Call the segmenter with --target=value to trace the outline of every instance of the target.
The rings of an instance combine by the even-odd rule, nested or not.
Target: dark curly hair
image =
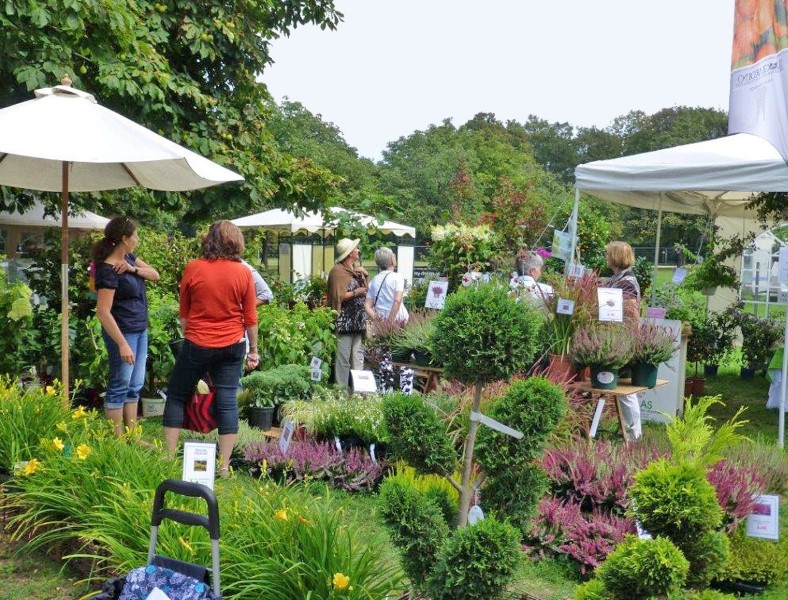
[[[92,253],[92,260],[97,263],[102,262],[107,258],[118,244],[122,242],[124,236],[128,237],[134,234],[137,229],[137,225],[130,217],[118,216],[111,219],[104,229],[104,237],[93,246]]]
[[[220,220],[212,224],[209,228],[208,232],[202,241],[202,257],[208,260],[224,259],[239,262],[241,261],[241,256],[244,250],[244,240],[243,235],[238,227],[229,221],[225,220]]]

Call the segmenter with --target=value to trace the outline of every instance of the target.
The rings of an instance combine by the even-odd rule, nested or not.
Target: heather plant
[[[606,440],[593,441],[575,438],[547,449],[540,463],[550,481],[552,493],[556,498],[570,500],[579,503],[584,511],[596,509],[622,515],[629,506],[628,490],[635,472],[641,469],[660,455],[653,446],[645,444],[629,445],[615,445]]]
[[[631,331],[625,326],[614,324],[593,324],[577,328],[573,334],[569,348],[569,353],[574,363],[580,366],[603,366],[615,369],[623,367],[631,360],[633,351]]]
[[[758,474],[764,481],[764,492],[781,496],[788,495],[788,461],[784,450],[773,444],[756,444],[745,442],[740,442],[724,450],[725,459],[730,463],[745,467],[757,465]]]
[[[765,493],[765,481],[760,475],[756,467],[737,465],[723,459],[714,465],[705,476],[715,489],[718,503],[724,512],[724,526],[728,533],[734,532],[741,521],[751,514],[757,495]]]
[[[290,442],[286,456],[279,449],[278,442],[255,442],[243,449],[243,460],[248,465],[253,476],[269,477],[281,483],[324,481],[336,488],[351,492],[372,491],[383,477],[384,465],[372,461],[368,455],[356,449],[351,449],[345,453],[339,452],[328,443],[319,443],[306,440]]]
[[[540,501],[536,516],[531,522],[526,539],[528,552],[536,557],[549,556],[566,556],[577,564],[581,574],[585,574],[597,568],[613,550],[627,535],[635,532],[634,520],[625,516],[615,514],[596,508],[589,511],[582,510],[581,504],[573,499],[561,499],[547,496]]]
[[[381,516],[389,531],[392,542],[399,549],[404,570],[411,582],[412,586],[418,589],[424,584],[437,559],[438,552],[449,535],[449,528],[438,506],[425,494],[402,480],[388,479],[381,485],[379,503]]]
[[[631,362],[655,365],[668,361],[677,348],[673,333],[666,327],[647,322],[640,322],[633,329],[633,353]]]
[[[457,530],[439,550],[435,566],[429,574],[426,587],[429,595],[433,600],[468,600],[494,598],[499,596],[506,586],[513,578],[514,572],[521,560],[518,531],[511,526],[490,516],[472,526]]]
[[[682,587],[686,579],[690,565],[681,552],[669,539],[658,537],[654,539],[643,540],[631,535],[624,543],[620,544],[608,557],[598,570],[596,576],[603,584],[606,591],[617,600],[641,600],[645,598],[662,597]]]

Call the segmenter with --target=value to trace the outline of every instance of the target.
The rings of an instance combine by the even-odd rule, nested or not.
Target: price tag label
[[[674,272],[672,279],[672,283],[679,285],[683,282],[686,277],[687,273],[686,269],[682,267],[677,267]]]
[[[319,368],[313,368],[311,371],[311,381],[318,382],[322,381],[322,370]]]
[[[315,369],[320,369],[322,365],[323,361],[318,357],[316,356],[312,356],[310,363],[310,367],[314,370]]]

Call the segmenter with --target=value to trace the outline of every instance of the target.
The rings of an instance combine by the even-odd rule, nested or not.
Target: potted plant
[[[656,386],[657,373],[659,364],[668,361],[677,349],[674,335],[670,329],[650,322],[641,322],[633,329],[633,353],[631,361],[632,377],[632,384],[652,388]]]
[[[748,369],[747,376],[752,377],[757,370],[765,371],[773,353],[783,334],[783,328],[781,324],[770,319],[760,318],[750,313],[741,313],[739,324],[743,336],[742,351],[744,366]]]
[[[697,396],[703,393],[705,389],[705,378],[698,374],[699,365],[715,354],[715,333],[713,328],[708,319],[700,321],[696,321],[692,323],[691,333],[687,341],[687,362],[694,363],[694,376],[686,378],[685,385],[685,395],[693,395]]]
[[[727,311],[710,313],[707,319],[711,341],[708,347],[708,354],[704,359],[704,377],[716,376],[718,367],[721,360],[729,354],[733,348],[736,337],[736,326],[731,311]]]
[[[588,365],[591,369],[591,386],[598,389],[612,389],[616,387],[618,382],[618,370],[630,362],[632,355],[632,334],[631,329],[623,325],[611,324],[593,324],[580,327],[573,334],[570,345],[570,354],[575,364],[584,367]]]
[[[398,362],[411,363],[423,366],[440,366],[440,358],[431,352],[429,341],[434,329],[434,317],[424,312],[415,312],[410,315],[408,322],[401,327],[392,327],[386,336],[393,360]]]
[[[716,228],[708,238],[708,244],[704,258],[694,253],[682,245],[677,243],[677,246],[690,261],[694,262],[695,266],[690,267],[688,275],[683,284],[689,288],[700,291],[709,296],[715,294],[718,287],[724,287],[738,289],[739,285],[739,280],[733,267],[725,263],[728,259],[741,256],[746,244],[738,235],[728,239],[717,239]]]
[[[596,313],[597,295],[596,297],[597,279],[593,273],[578,278],[561,276],[549,278],[555,294],[544,298],[547,317],[544,330],[550,359],[548,370],[551,379],[555,381],[569,381],[575,376],[573,361],[569,354],[569,350],[572,337],[577,328],[592,321]],[[567,301],[571,302],[571,311],[568,311]]]

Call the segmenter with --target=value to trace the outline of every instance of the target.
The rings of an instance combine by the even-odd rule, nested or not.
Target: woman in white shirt
[[[381,247],[375,253],[375,261],[380,271],[370,282],[366,298],[365,309],[371,320],[407,321],[409,316],[403,302],[405,280],[403,276],[395,271],[397,264],[396,257],[392,250],[386,247]]]
[[[395,254],[388,247],[381,247],[375,253],[375,261],[380,271],[372,280],[369,285],[365,303],[365,309],[371,321],[386,320],[391,323],[398,322],[403,323],[408,320],[409,314],[403,303],[405,281],[403,276],[395,271],[397,263]],[[384,350],[378,358],[377,367],[373,371],[378,382],[378,389],[382,391],[393,391],[397,389],[395,371],[389,350]],[[399,389],[407,393],[412,393],[414,372],[409,368],[399,368]]]

